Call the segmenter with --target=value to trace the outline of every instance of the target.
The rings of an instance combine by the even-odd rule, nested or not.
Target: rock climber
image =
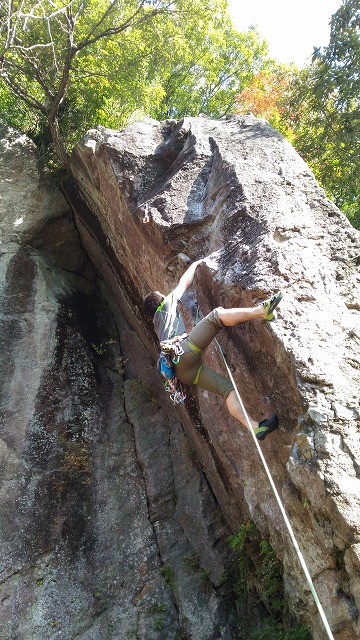
[[[222,307],[216,308],[205,317],[187,334],[184,322],[177,305],[187,288],[192,284],[197,267],[205,260],[201,259],[192,263],[181,277],[175,289],[165,296],[158,291],[153,291],[144,298],[144,313],[153,319],[155,331],[160,342],[171,339],[177,336],[186,336],[181,343],[183,352],[178,363],[174,365],[176,378],[187,385],[196,384],[203,389],[222,396],[231,415],[241,423],[247,429],[248,423],[231,381],[217,373],[203,362],[201,355],[222,328],[235,326],[243,322],[258,319],[272,321],[276,319],[275,309],[284,295],[280,292],[264,301],[258,306],[251,308],[234,308],[226,309]],[[249,420],[258,440],[263,440],[278,427],[278,416],[274,414],[259,423],[249,416]]]

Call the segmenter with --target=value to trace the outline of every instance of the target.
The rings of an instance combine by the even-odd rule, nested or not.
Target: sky
[[[229,11],[236,29],[240,31],[245,31],[252,25],[257,25],[257,29],[261,37],[266,39],[268,43],[270,56],[280,63],[295,63],[297,67],[301,68],[309,64],[314,46],[325,46],[329,43],[330,30],[329,23],[331,15],[335,13],[341,5],[341,0],[228,0]]]

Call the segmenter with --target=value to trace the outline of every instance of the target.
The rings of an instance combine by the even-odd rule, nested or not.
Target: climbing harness
[[[285,510],[269,469],[255,434],[252,428],[249,417],[242,400],[233,376],[231,372],[224,353],[216,337],[215,341],[226,367],[230,379],[234,387],[236,395],[246,419],[249,431],[253,439],[267,476],[279,507],[289,534],[302,568],[318,610],[329,640],[335,640],[321,604],[304,558],[300,549],[290,522]],[[199,310],[196,317],[203,317]]]
[[[185,333],[180,336],[176,336],[173,338],[166,340],[160,342],[160,346],[162,351],[170,356],[172,363],[176,364],[180,361],[180,357],[184,352],[183,347],[182,349],[181,343],[187,336],[189,334]]]
[[[162,376],[165,378],[164,383],[165,390],[170,393],[170,398],[174,404],[182,404],[186,398],[185,386],[176,378],[174,364],[178,364],[181,356],[184,352],[181,343],[187,335],[186,333],[180,336],[177,336],[171,339],[163,341],[160,344],[161,349],[158,361],[158,368]]]

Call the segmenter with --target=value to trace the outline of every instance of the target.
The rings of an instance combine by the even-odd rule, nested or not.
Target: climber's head
[[[158,291],[153,291],[147,295],[144,299],[144,310],[145,314],[153,318],[156,311],[159,306],[164,298],[163,294]]]

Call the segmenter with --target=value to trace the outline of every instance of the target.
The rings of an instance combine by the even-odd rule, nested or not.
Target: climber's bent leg
[[[259,423],[257,422],[247,414],[248,420],[246,418],[245,414],[239,401],[235,390],[231,391],[226,400],[227,407],[231,415],[237,419],[241,424],[247,428],[249,428],[248,419],[251,426],[255,433],[257,440],[263,440],[271,433],[278,428],[278,418],[276,414],[273,415]]]
[[[202,364],[198,375],[198,379],[196,383],[199,387],[203,389],[211,392],[221,396],[225,401],[230,393],[234,390],[233,384],[226,378],[216,372],[208,366],[206,364]]]
[[[241,423],[244,427],[248,429],[249,425],[241,405],[239,401],[236,393],[234,389],[229,393],[226,399],[226,405],[230,414]],[[255,430],[260,424],[247,414],[250,422],[251,427]]]
[[[235,326],[243,322],[250,321],[256,319],[266,319],[267,313],[263,305],[251,308],[233,308],[229,309],[221,308],[218,309],[218,313],[221,324],[228,327]]]
[[[231,381],[218,374],[205,364],[202,364],[197,384],[201,388],[214,393],[223,397],[225,401],[228,410],[231,415],[242,424],[245,428],[249,428],[248,422],[239,401],[233,385]],[[250,425],[254,429],[259,428],[259,423],[249,416]]]

